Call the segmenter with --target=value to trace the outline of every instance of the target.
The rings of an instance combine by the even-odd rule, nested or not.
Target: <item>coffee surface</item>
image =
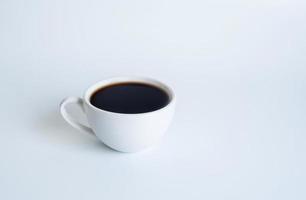
[[[96,107],[103,110],[119,113],[133,114],[149,112],[157,110],[167,105],[170,100],[168,94],[163,90],[157,87],[148,84],[140,83],[120,83],[118,84],[110,85],[99,89],[93,93],[90,99],[90,103]]]

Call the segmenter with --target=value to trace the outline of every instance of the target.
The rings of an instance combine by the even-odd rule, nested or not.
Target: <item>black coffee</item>
[[[169,97],[165,91],[157,87],[147,84],[142,83],[138,83],[126,82],[107,86],[99,89],[94,93],[92,95],[90,99],[90,103],[96,107],[104,110],[119,113],[135,114],[136,113],[143,113],[157,110],[167,105],[170,101]]]

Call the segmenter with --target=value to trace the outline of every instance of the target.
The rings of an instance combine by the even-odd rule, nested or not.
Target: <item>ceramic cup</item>
[[[64,98],[60,105],[60,112],[64,119],[73,127],[87,133],[96,135],[97,138],[101,140],[104,144],[118,151],[125,152],[135,152],[140,151],[152,146],[160,141],[167,129],[172,119],[175,108],[175,96],[172,90],[166,85],[158,81],[149,78],[133,77],[119,77],[117,78],[113,78],[101,81],[89,87],[85,93],[83,98],[73,97]],[[144,113],[132,114],[127,114],[112,112],[100,109],[94,106],[90,102],[90,98],[95,91],[106,86],[126,82],[133,82],[143,83],[155,86],[161,89],[167,93],[170,99],[169,103],[164,107],[154,111]],[[67,104],[76,104],[81,107],[88,120],[89,127],[80,123],[67,113],[66,108]]]

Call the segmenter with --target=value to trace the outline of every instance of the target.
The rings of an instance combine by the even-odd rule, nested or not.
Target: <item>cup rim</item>
[[[171,105],[175,103],[175,95],[173,91],[169,86],[162,82],[152,78],[147,77],[133,76],[122,76],[118,77],[113,77],[102,80],[95,83],[90,86],[89,87],[85,92],[84,96],[84,100],[89,107],[97,111],[106,113],[110,114],[121,115],[129,115],[133,116],[140,115],[150,114],[154,113],[159,112],[166,109]],[[168,104],[163,107],[156,110],[151,111],[142,113],[124,113],[114,112],[106,110],[101,109],[96,107],[90,103],[90,98],[94,92],[95,92],[99,89],[107,86],[110,85],[121,83],[126,83],[124,82],[143,83],[151,85],[152,85],[166,92],[170,99]]]

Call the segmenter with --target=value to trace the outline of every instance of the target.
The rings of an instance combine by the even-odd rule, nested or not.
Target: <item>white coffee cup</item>
[[[113,78],[101,81],[88,88],[83,99],[76,97],[69,97],[64,99],[60,105],[60,111],[63,117],[69,124],[75,128],[90,134],[94,134],[105,144],[113,149],[123,152],[136,152],[147,148],[159,142],[170,124],[175,110],[175,96],[172,90],[166,85],[158,81],[149,78],[133,77],[119,77],[117,78]],[[154,111],[143,113],[132,114],[116,113],[100,109],[94,106],[90,102],[90,98],[95,91],[106,86],[126,82],[132,82],[143,83],[155,86],[163,90],[168,94],[170,101],[166,106]],[[85,113],[88,121],[89,127],[80,123],[67,113],[66,109],[66,105],[71,103],[79,105]]]

